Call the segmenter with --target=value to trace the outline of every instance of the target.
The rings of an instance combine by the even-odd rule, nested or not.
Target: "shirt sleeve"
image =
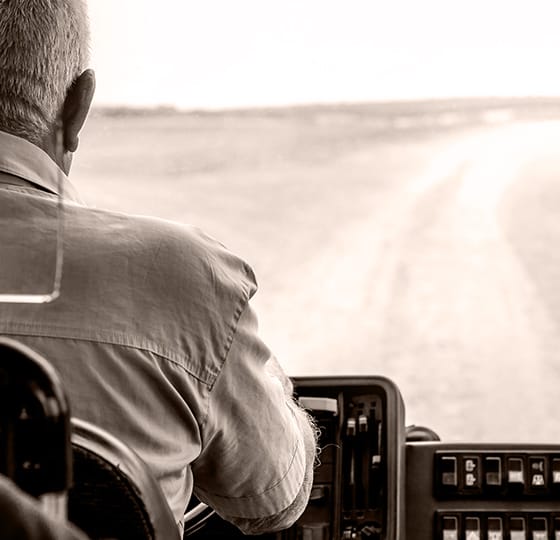
[[[281,382],[265,368],[271,353],[258,337],[256,316],[248,305],[241,315],[227,358],[210,394],[207,419],[202,427],[202,453],[193,464],[194,490],[197,497],[215,509],[217,513],[226,519],[233,517],[251,519],[259,519],[278,514],[290,506],[301,491],[306,469],[306,458],[303,434],[290,396],[286,395]]]

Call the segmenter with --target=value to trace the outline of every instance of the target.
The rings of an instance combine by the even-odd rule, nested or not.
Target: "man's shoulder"
[[[66,217],[70,228],[74,227],[82,233],[86,233],[90,236],[98,238],[106,242],[116,241],[126,238],[132,240],[141,237],[144,245],[164,242],[168,243],[179,242],[180,244],[191,243],[195,246],[200,245],[205,249],[220,244],[195,226],[148,215],[134,214],[75,204],[69,204],[66,208]]]
[[[69,225],[71,235],[74,224],[73,233],[77,242],[84,247],[93,244],[110,256],[126,260],[130,264],[136,264],[147,270],[145,278],[186,281],[195,279],[228,282],[240,284],[246,291],[247,297],[251,296],[256,288],[256,283],[253,271],[244,259],[228,250],[223,244],[196,226],[149,216],[129,214],[98,209],[76,207]]]
[[[60,311],[67,313],[64,304],[89,305],[93,298],[103,299],[103,305],[95,317],[85,316],[89,324],[98,328],[109,328],[112,334],[119,331],[151,343],[163,343],[189,358],[204,358],[210,355],[216,357],[215,367],[220,365],[239,317],[257,288],[253,271],[245,261],[196,227],[151,217],[139,216],[75,207],[68,207],[67,231],[64,282],[66,289],[61,296]],[[211,373],[217,373],[217,367]]]

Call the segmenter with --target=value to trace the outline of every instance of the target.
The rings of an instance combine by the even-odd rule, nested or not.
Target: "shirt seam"
[[[233,321],[230,326],[230,332],[227,337],[223,353],[220,359],[221,362],[219,370],[213,381],[209,386],[209,391],[206,400],[205,412],[200,425],[201,432],[205,427],[209,416],[210,400],[212,396],[212,392],[217,381],[223,371],[223,368],[227,359],[237,332],[240,318],[247,308],[249,303],[250,296],[250,287],[244,291],[246,296],[239,302],[234,312]]]
[[[191,357],[178,354],[148,340],[143,344],[134,343],[126,337],[126,335],[119,332],[114,332],[112,340],[108,335],[103,336],[99,334],[92,336],[83,335],[71,333],[73,329],[44,325],[40,328],[24,323],[10,323],[6,324],[0,324],[0,333],[17,336],[41,337],[59,339],[68,339],[80,341],[91,342],[108,345],[121,346],[154,354],[180,368],[189,375],[208,386],[212,385],[207,379],[191,370],[185,365]],[[214,376],[211,372],[209,375]]]
[[[57,194],[50,191],[51,190],[44,189],[40,187],[26,186],[22,186],[14,184],[6,184],[0,182],[0,189],[19,193],[38,194],[38,196],[51,198],[55,199],[59,196]],[[27,181],[26,178],[22,180]]]

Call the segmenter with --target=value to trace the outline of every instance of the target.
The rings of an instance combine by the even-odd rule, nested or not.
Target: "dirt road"
[[[545,301],[553,292],[558,296],[559,282],[546,277],[536,284],[532,266],[549,268],[560,261],[552,252],[560,247],[550,230],[539,232],[539,219],[560,220],[552,211],[545,217],[537,201],[558,195],[558,184],[535,184],[544,169],[552,179],[551,167],[560,165],[541,150],[553,148],[560,135],[557,124],[508,126],[483,135],[469,135],[435,148],[436,157],[421,174],[404,178],[382,192],[355,211],[353,220],[341,219],[333,229],[323,231],[324,239],[311,257],[297,263],[282,294],[276,294],[263,309],[266,325],[263,331],[294,374],[377,373],[391,377],[400,385],[407,405],[408,421],[431,425],[447,440],[560,440],[560,418],[555,415],[557,387],[560,382],[560,310]],[[529,219],[535,236],[548,247],[529,262],[523,221]],[[348,158],[351,163],[370,161],[374,171],[377,157],[354,155]],[[528,191],[534,198],[531,209],[524,203]],[[541,168],[527,166],[537,161]]]

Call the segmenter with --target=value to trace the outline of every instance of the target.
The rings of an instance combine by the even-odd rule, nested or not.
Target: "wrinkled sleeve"
[[[307,419],[300,415],[290,396],[286,394],[281,382],[266,369],[271,353],[258,337],[256,317],[248,305],[241,315],[225,363],[211,391],[207,418],[202,428],[203,443],[201,455],[193,464],[196,497],[214,508],[223,518],[237,523],[281,515],[289,508],[285,520],[275,521],[275,528],[288,527],[304,510],[307,497],[301,496],[309,460],[306,456],[305,432]]]

